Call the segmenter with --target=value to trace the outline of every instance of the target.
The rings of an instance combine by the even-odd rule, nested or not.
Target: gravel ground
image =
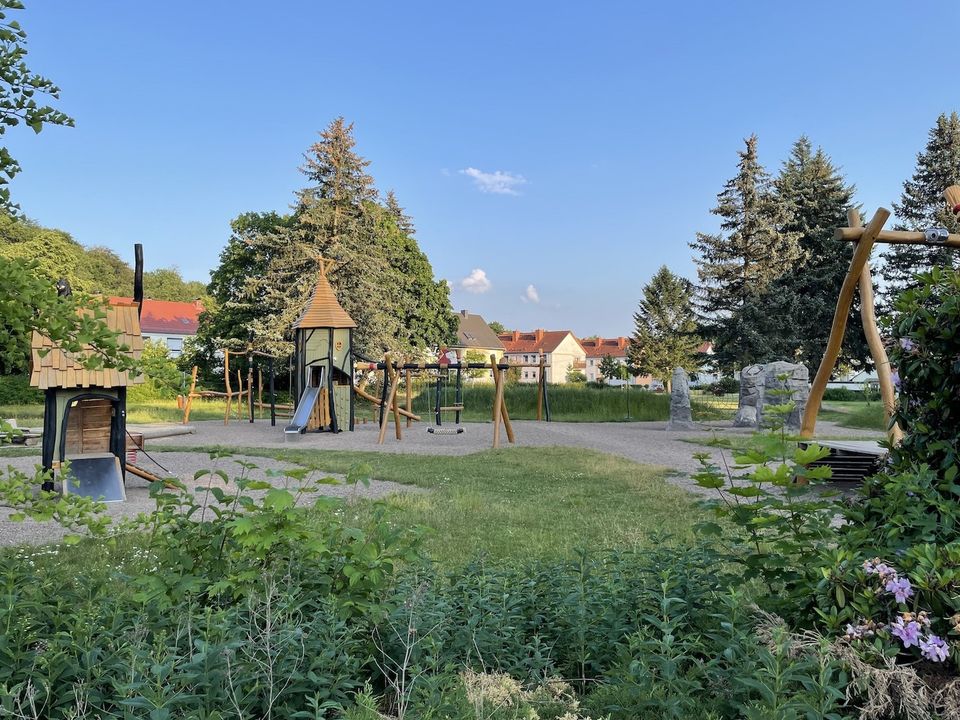
[[[190,489],[207,485],[220,487],[228,491],[235,488],[233,482],[223,483],[219,476],[209,475],[194,481],[196,470],[223,470],[231,481],[243,473],[251,480],[266,480],[277,486],[282,486],[287,479],[270,474],[298,467],[294,464],[269,458],[237,456],[212,459],[204,452],[153,452],[146,448],[167,472],[141,453],[138,459],[137,466],[163,476],[175,476],[186,482]],[[22,543],[45,543],[59,540],[68,533],[53,522],[36,522],[28,519],[22,522],[9,521],[10,511],[0,507],[0,545],[12,545]],[[305,494],[301,499],[301,503],[309,502],[318,495],[348,498],[378,498],[397,492],[427,492],[421,488],[385,481],[371,480],[368,486],[340,484],[323,485],[320,492]],[[115,520],[134,517],[140,513],[152,511],[155,505],[149,496],[148,481],[128,473],[126,480],[126,502],[108,503],[107,512]],[[25,472],[32,473],[40,457],[0,457],[0,467],[5,469],[9,466]],[[343,482],[345,476],[334,473],[320,473],[310,478],[331,477]],[[258,469],[244,469],[240,462],[256,464]],[[250,492],[254,497],[263,492]]]
[[[517,446],[528,447],[564,446],[590,449],[626,458],[644,464],[672,470],[669,481],[695,492],[702,491],[688,477],[700,467],[693,453],[707,452],[719,460],[721,451],[698,444],[715,436],[750,435],[750,430],[733,428],[729,422],[704,424],[701,430],[667,431],[665,422],[610,423],[584,423],[513,421]],[[221,445],[230,447],[287,448],[302,450],[353,450],[432,455],[464,455],[492,448],[492,423],[465,423],[465,432],[459,435],[434,435],[427,432],[425,425],[416,423],[410,428],[402,427],[402,441],[396,441],[392,423],[382,446],[377,444],[378,428],[373,424],[357,425],[355,432],[303,434],[293,441],[286,441],[281,426],[271,427],[268,422],[222,424],[217,421],[195,422],[196,433],[153,441],[164,446],[195,447]],[[881,438],[880,433],[844,428],[828,422],[819,422],[818,438]],[[502,434],[501,448],[510,446]]]

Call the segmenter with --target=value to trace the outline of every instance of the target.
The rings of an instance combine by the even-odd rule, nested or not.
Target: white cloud
[[[520,298],[525,302],[530,302],[536,304],[540,302],[540,298],[539,294],[537,290],[533,284],[529,284],[526,289],[524,295]]]
[[[467,277],[463,278],[459,283],[460,287],[466,291],[473,294],[480,294],[485,293],[491,289],[492,285],[491,281],[487,277],[485,271],[479,268],[474,268]]]
[[[484,172],[471,166],[458,172],[472,178],[478,189],[484,193],[516,195],[520,194],[516,188],[527,183],[523,176],[505,171]]]

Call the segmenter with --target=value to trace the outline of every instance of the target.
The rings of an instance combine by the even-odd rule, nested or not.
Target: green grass
[[[179,410],[175,399],[158,399],[146,401],[127,401],[127,422],[135,424],[164,423],[178,423],[182,421],[183,411]],[[0,406],[0,418],[15,418],[21,427],[32,426],[40,427],[43,423],[43,404],[30,405],[8,405]],[[222,420],[224,415],[225,402],[221,400],[194,400],[191,411],[191,420]],[[261,416],[269,418],[269,410]]]
[[[690,537],[692,524],[703,518],[690,495],[666,482],[661,471],[616,457],[586,450],[561,448],[516,448],[486,451],[462,457],[397,455],[369,452],[247,449],[233,448],[234,453],[265,456],[322,466],[328,472],[345,472],[358,461],[371,464],[374,478],[427,488],[430,493],[394,495],[385,500],[394,522],[431,528],[426,541],[426,552],[444,566],[456,566],[480,555],[523,562],[537,558],[572,557],[579,548],[593,549],[644,546],[654,534],[665,533],[680,539]],[[361,514],[370,512],[370,503],[359,504]]]
[[[825,402],[822,406],[818,419],[835,422],[844,427],[885,431],[886,427],[882,405],[878,402],[867,403],[852,401],[850,402]]]

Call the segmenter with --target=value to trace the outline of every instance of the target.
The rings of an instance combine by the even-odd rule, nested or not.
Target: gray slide
[[[120,502],[126,499],[119,458],[110,453],[92,453],[67,457],[70,471],[62,477],[64,494],[80,495],[104,502]]]
[[[285,435],[296,435],[303,433],[307,424],[311,413],[317,401],[320,389],[316,387],[307,386],[304,390],[296,407],[295,414],[290,424],[284,428]]]

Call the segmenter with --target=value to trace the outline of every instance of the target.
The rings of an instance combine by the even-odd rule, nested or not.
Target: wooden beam
[[[407,419],[406,427],[410,428],[412,424],[412,369],[405,369],[405,416]]]
[[[493,432],[493,442],[492,447],[495,449],[499,448],[500,442],[500,429],[502,400],[502,396],[504,380],[501,369],[494,368],[495,394],[492,415],[494,425]],[[495,355],[491,354],[491,364],[496,366],[496,362]]]
[[[861,318],[865,336],[877,371],[881,397],[884,409],[885,427],[889,427],[888,438],[892,445],[902,441],[903,434],[898,425],[890,425],[890,421],[895,408],[896,397],[889,360],[879,330],[876,318],[874,292],[870,264],[866,261],[859,279],[859,288],[861,308]],[[861,214],[854,208],[850,208],[847,213],[850,227],[862,227]]]
[[[955,248],[960,248],[960,234],[949,234],[943,243],[928,242],[924,233],[919,231],[909,231],[883,230],[874,241],[885,244],[898,244],[921,245],[932,247],[945,246]],[[841,241],[859,242],[866,229],[862,227],[837,228],[834,234],[834,239]]]
[[[864,267],[868,261],[874,244],[884,224],[890,216],[890,212],[884,208],[879,208],[864,230],[856,247],[840,291],[828,341],[823,358],[812,385],[801,425],[801,437],[808,439],[813,437],[821,402],[841,349],[850,308]]]
[[[397,394],[399,387],[400,375],[391,363],[388,367],[391,379],[394,389],[391,407],[394,417],[396,439],[399,441],[402,439],[401,420],[399,401]]]
[[[389,353],[386,354],[384,364],[385,364],[384,379],[385,385],[390,378],[390,387],[382,409],[382,417],[379,431],[378,444],[383,444],[385,437],[386,429],[389,422],[390,410],[396,402],[397,386],[396,376]]]
[[[353,390],[359,397],[372,403],[378,407],[381,405],[381,399],[371,395],[358,386],[354,386]],[[414,421],[421,421],[421,417],[413,413],[410,413],[401,407],[400,414]]]
[[[192,401],[195,396],[195,392],[198,370],[198,366],[194,365],[191,372],[191,385],[185,402],[184,413],[182,423],[184,425],[188,423],[191,409]]]

